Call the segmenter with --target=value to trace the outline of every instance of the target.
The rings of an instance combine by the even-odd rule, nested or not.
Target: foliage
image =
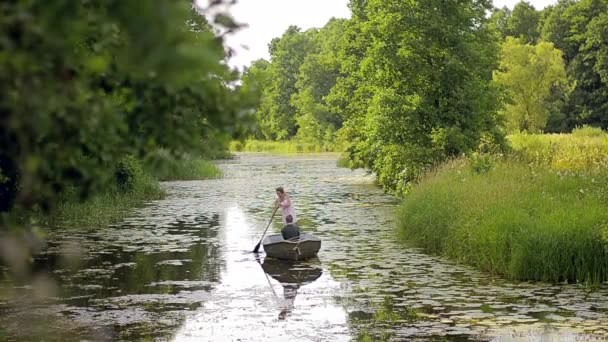
[[[494,80],[508,90],[509,100],[505,110],[507,128],[511,132],[541,132],[545,127],[549,118],[548,103],[552,92],[567,92],[566,86],[567,80],[561,51],[555,49],[551,43],[542,42],[537,45],[524,44],[519,40],[508,36],[502,46],[500,66],[498,70],[494,71]]]
[[[459,160],[447,164],[434,173],[427,176],[408,196],[402,206],[400,214],[400,226],[406,237],[431,253],[444,255],[494,273],[506,275],[511,278],[553,281],[574,281],[599,283],[608,280],[608,241],[602,233],[608,222],[608,213],[605,209],[607,197],[600,190],[608,185],[608,176],[604,171],[600,174],[561,173],[542,167],[531,168],[527,164],[509,160],[497,163],[496,168],[489,172],[480,174],[467,170],[465,161]]]
[[[297,91],[296,85],[297,75],[306,55],[310,48],[311,32],[302,32],[297,26],[290,26],[280,39],[275,37],[270,44],[270,53],[272,62],[268,68],[270,80],[264,91],[264,97],[257,114],[258,122],[262,134],[266,139],[281,140],[293,137],[297,133],[296,120],[296,109],[291,102],[291,98]]]
[[[504,139],[504,128],[511,132],[567,132],[583,124],[606,128],[606,82],[608,13],[605,0],[561,0],[539,12],[529,2],[521,1],[512,10],[491,8],[488,0],[468,0],[447,4],[440,0],[401,1],[349,0],[352,18],[345,20],[331,20],[322,28],[303,32],[292,26],[270,45],[271,61],[252,65],[252,71],[244,76],[244,83],[251,83],[250,77],[263,79],[265,83],[257,113],[258,129],[253,136],[258,139],[281,140],[294,138],[298,141],[322,146],[326,150],[336,150],[335,145],[343,146],[351,166],[364,166],[375,172],[381,185],[388,190],[407,191],[420,175],[447,159],[488,146],[500,146]],[[498,43],[502,40],[501,60]]]
[[[159,151],[154,158],[149,158],[145,166],[146,171],[160,181],[181,180],[197,180],[214,178],[218,178],[222,177],[222,171],[213,163],[200,157],[196,157],[189,155],[184,155],[177,157],[172,156],[164,151]]]
[[[525,43],[535,44],[539,39],[540,35],[539,26],[542,12],[537,11],[531,4],[525,1],[520,1],[514,5],[513,10],[511,10],[506,6],[500,9],[496,8],[492,9],[488,26],[492,30],[494,31],[503,39],[509,36],[521,39]]]
[[[334,134],[337,129],[341,128],[342,124],[341,118],[333,112],[325,99],[334,85],[339,74],[340,63],[337,54],[337,49],[345,20],[332,19],[320,30],[313,35],[311,40],[312,48],[305,58],[298,73],[296,85],[298,92],[292,96],[291,103],[297,108],[297,124],[298,128],[297,135],[298,140],[313,143],[322,142],[326,144],[334,144]]]
[[[328,148],[326,144],[319,144],[304,142],[296,140],[284,141],[273,141],[253,140],[240,141],[233,141],[230,145],[230,151],[239,152],[258,152],[281,153],[296,153],[331,152],[341,152],[340,146],[336,146],[332,149]]]
[[[516,134],[508,137],[514,153],[517,158],[530,165],[541,166],[547,166],[555,170],[566,171],[590,171],[597,172],[608,168],[608,134],[596,135],[597,131],[588,129],[574,134],[562,134],[540,135]],[[587,133],[591,130],[591,134]]]
[[[163,197],[164,193],[161,189],[157,180],[153,177],[147,174],[141,174],[134,186],[130,191],[123,191],[116,189],[110,189],[104,192],[91,195],[86,201],[81,201],[76,197],[70,196],[70,190],[64,191],[61,199],[52,213],[35,215],[35,220],[48,226],[77,227],[102,228],[111,223],[118,222],[130,213],[130,209],[139,205],[146,200],[159,199]]]
[[[496,60],[496,44],[493,34],[483,26],[488,3],[481,1],[467,1],[448,4],[428,0],[419,2],[383,1],[366,1],[364,20],[359,19],[361,32],[368,36],[360,67],[353,76],[361,93],[367,93],[368,101],[358,105],[357,110],[344,125],[344,134],[349,136],[351,160],[360,160],[378,174],[379,181],[385,188],[406,191],[411,183],[425,170],[444,159],[476,148],[484,131],[497,133],[495,110],[497,103],[497,93],[489,79]],[[354,48],[352,53],[358,56],[360,49]]]
[[[264,126],[263,123],[265,107],[262,107],[262,103],[265,103],[265,91],[269,82],[271,82],[271,76],[269,71],[270,63],[262,58],[253,62],[243,73],[241,77],[242,85],[239,90],[246,95],[248,107],[255,108],[256,111],[255,116],[258,120],[255,127],[251,127],[248,133],[253,135],[257,138],[264,138],[271,135],[269,126]]]
[[[129,154],[139,158],[160,147],[177,154],[203,147],[209,139],[236,131],[243,112],[238,109],[241,104],[241,97],[226,85],[235,77],[223,62],[225,53],[220,40],[212,33],[205,19],[194,10],[190,2],[110,1],[99,3],[62,0],[53,2],[11,1],[1,4],[0,77],[0,165],[4,181],[1,188],[2,210],[7,211],[14,207],[51,209],[55,198],[70,186],[75,188],[84,199],[114,181],[114,167],[120,159]],[[230,20],[223,20],[230,30],[238,26]]]
[[[555,6],[549,10],[548,14],[542,23],[541,36],[544,40],[554,43],[555,47],[563,51],[569,80],[575,86],[566,104],[562,109],[563,120],[566,124],[567,129],[586,124],[600,127],[604,129],[608,129],[608,118],[605,114],[608,110],[608,79],[606,57],[608,49],[608,2],[601,0],[559,0]]]
[[[572,135],[576,137],[589,137],[608,138],[608,136],[605,131],[598,127],[594,127],[586,125],[583,125],[572,130]]]
[[[514,5],[513,10],[508,18],[507,29],[507,35],[519,38],[526,44],[536,43],[540,36],[540,33],[538,29],[540,18],[540,13],[529,3],[525,1],[521,1]]]

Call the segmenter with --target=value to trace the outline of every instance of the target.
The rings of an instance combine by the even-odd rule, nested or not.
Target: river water
[[[0,298],[0,320],[7,340],[33,339],[41,335],[53,340],[259,341],[443,340],[458,341],[581,341],[608,340],[608,286],[589,288],[582,285],[556,285],[534,282],[514,282],[491,276],[441,258],[430,256],[400,240],[395,231],[394,217],[399,201],[374,185],[373,177],[360,170],[336,168],[336,154],[292,155],[239,154],[235,159],[218,163],[224,174],[224,179],[162,183],[168,197],[137,208],[129,218],[106,229],[55,229],[48,234],[48,248],[32,262],[40,276],[31,283],[11,289],[12,297]],[[301,229],[322,238],[322,247],[317,259],[294,264],[278,261],[251,253],[268,223],[276,186],[284,186],[295,203]],[[280,220],[275,218],[270,231],[280,231]],[[40,292],[53,294],[43,301],[31,299],[41,296]],[[5,269],[3,282],[5,290],[10,283]]]

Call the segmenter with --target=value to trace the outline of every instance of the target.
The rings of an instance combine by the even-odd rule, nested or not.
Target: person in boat
[[[294,238],[299,237],[300,235],[299,227],[294,223],[293,224],[293,219],[291,215],[286,216],[287,225],[286,225],[282,228],[281,233],[282,235],[284,240],[288,240]]]
[[[294,224],[297,222],[297,218],[293,204],[289,195],[284,189],[283,187],[277,187],[276,190],[277,198],[275,202],[275,206],[281,206],[282,222],[285,227],[288,223],[286,220],[287,216],[291,216]]]

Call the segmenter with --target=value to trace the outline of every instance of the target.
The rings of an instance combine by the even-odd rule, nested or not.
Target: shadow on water
[[[23,284],[13,291],[13,300],[0,303],[5,311],[12,312],[10,316],[0,315],[0,323],[7,328],[8,336],[35,340],[44,335],[44,329],[35,330],[26,328],[34,322],[40,322],[40,326],[51,324],[50,330],[62,329],[70,332],[61,340],[76,340],[82,338],[97,340],[136,339],[143,337],[162,337],[183,323],[183,315],[178,313],[198,309],[208,298],[208,294],[220,280],[222,262],[218,234],[220,226],[219,215],[215,214],[206,216],[198,214],[187,219],[180,219],[159,223],[136,220],[129,221],[101,230],[52,230],[47,249],[33,258],[30,268],[31,277],[44,276],[54,289],[53,295],[41,303],[29,299],[36,290],[31,284]],[[8,281],[4,273],[3,283]],[[72,323],[65,321],[66,315]]]
[[[278,316],[279,320],[285,320],[294,308],[294,304],[298,289],[313,282],[319,278],[323,273],[320,267],[320,263],[318,258],[308,261],[306,264],[302,263],[280,260],[272,258],[265,258],[261,265],[266,275],[271,277],[279,282],[283,288],[283,294],[284,304]],[[270,287],[276,297],[278,296],[269,281]]]

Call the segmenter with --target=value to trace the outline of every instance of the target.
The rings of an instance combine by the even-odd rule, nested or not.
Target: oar
[[[274,210],[266,228],[260,240],[255,247],[253,251],[253,253],[258,253],[260,246],[265,234],[269,227],[278,209],[278,206],[276,206]]]

